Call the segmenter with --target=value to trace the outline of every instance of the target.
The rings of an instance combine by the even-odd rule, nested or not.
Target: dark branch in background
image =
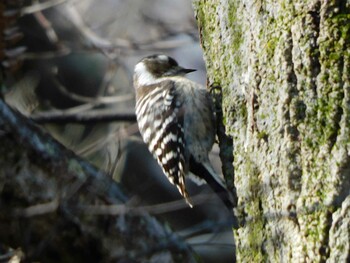
[[[129,94],[113,96],[99,97],[89,97],[73,93],[74,92],[69,91],[62,85],[56,80],[53,80],[61,93],[74,100],[86,104],[83,104],[73,108],[64,110],[55,110],[42,112],[31,115],[30,118],[34,121],[38,123],[54,123],[58,124],[75,123],[88,124],[102,122],[122,121],[127,122],[136,122],[136,116],[134,112],[126,112],[122,113],[114,112],[111,109],[97,110],[93,108],[97,107],[101,105],[112,104],[120,102],[124,102],[128,100],[133,99],[133,95]]]
[[[60,92],[71,99],[82,103],[89,103],[96,106],[102,104],[111,104],[120,102],[124,102],[129,100],[134,99],[134,95],[130,93],[130,94],[119,95],[113,96],[105,96],[89,97],[74,93],[70,91],[56,79],[53,79],[54,84],[55,84]]]
[[[111,110],[107,111],[103,110],[91,110],[86,112],[74,113],[63,111],[54,110],[56,111],[44,112],[40,113],[30,116],[32,120],[38,123],[55,123],[59,124],[74,123],[80,123],[85,124],[103,122],[121,121],[128,122],[136,122],[136,117],[135,113],[121,113],[111,112]]]
[[[152,261],[152,257],[159,257],[165,253],[176,262],[194,262],[189,247],[168,229],[147,214],[135,215],[124,214],[116,215],[95,215],[80,207],[95,205],[122,205],[127,199],[118,185],[110,178],[65,148],[25,117],[15,112],[0,99],[0,156],[0,205],[0,243],[13,247],[19,247],[23,249],[27,261],[54,262],[127,262],[135,261],[148,262]]]
[[[132,55],[141,50],[146,51],[154,51],[155,49],[162,50],[169,50],[183,45],[189,42],[185,40],[176,40],[175,37],[182,34],[190,37],[193,41],[198,42],[198,33],[196,23],[193,17],[193,27],[179,30],[173,30],[174,27],[159,20],[141,13],[140,16],[144,24],[151,24],[161,32],[160,36],[144,41],[138,41],[126,38],[119,38],[113,35],[113,43],[93,32],[95,31],[104,30],[103,28],[112,24],[115,22],[115,17],[106,20],[102,19],[103,22],[94,26],[94,30],[87,26],[86,25],[80,15],[72,5],[65,5],[65,13],[67,13],[70,20],[74,25],[74,27],[78,29],[86,41],[87,45],[85,47],[99,50],[104,54],[111,59],[119,58],[125,55]],[[51,0],[54,1],[61,2],[58,0]],[[118,63],[122,60],[118,59]]]

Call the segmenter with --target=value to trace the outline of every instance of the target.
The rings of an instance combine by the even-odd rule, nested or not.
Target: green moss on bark
[[[283,260],[289,262],[308,260],[322,262],[336,253],[332,246],[332,215],[347,196],[350,178],[350,158],[348,154],[350,147],[350,5],[336,1],[281,1],[219,1],[194,1],[199,24],[208,72],[209,83],[219,83],[223,90],[223,108],[226,130],[234,139],[234,161],[240,216],[246,219],[246,225],[235,233],[238,260],[245,261]],[[271,211],[277,216],[273,219],[268,217]],[[212,25],[205,28],[206,22]]]

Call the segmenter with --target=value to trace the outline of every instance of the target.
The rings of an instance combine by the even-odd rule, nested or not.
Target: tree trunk
[[[263,261],[284,262],[350,262],[350,100],[350,2],[321,0],[303,1],[263,1],[195,0],[194,5],[207,67],[209,86],[221,86],[223,95],[222,105],[227,134],[233,137],[234,145],[233,155],[238,202],[237,212],[242,224],[241,228],[234,232],[236,242],[237,260],[241,262],[259,262]]]

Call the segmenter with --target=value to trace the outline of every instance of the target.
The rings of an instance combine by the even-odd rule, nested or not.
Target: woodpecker
[[[213,105],[210,96],[205,87],[186,78],[185,75],[196,70],[181,67],[173,58],[160,54],[144,57],[136,64],[133,78],[136,95],[136,113],[138,125],[142,138],[172,184],[176,186],[189,206],[193,206],[185,185],[185,176],[195,177],[201,181],[205,180],[218,195],[227,207],[232,210],[233,206],[230,195],[223,181],[214,171],[210,163],[208,155],[214,143],[215,137],[215,118]]]

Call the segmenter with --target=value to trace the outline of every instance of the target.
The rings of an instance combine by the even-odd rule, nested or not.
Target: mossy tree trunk
[[[350,66],[350,1],[302,0],[289,1],[203,0],[195,0],[194,5],[207,67],[209,86],[221,86],[223,94],[222,104],[226,129],[234,142],[233,154],[238,202],[237,212],[243,224],[235,233],[237,257],[238,262],[259,262],[263,261],[282,262],[350,262]]]

